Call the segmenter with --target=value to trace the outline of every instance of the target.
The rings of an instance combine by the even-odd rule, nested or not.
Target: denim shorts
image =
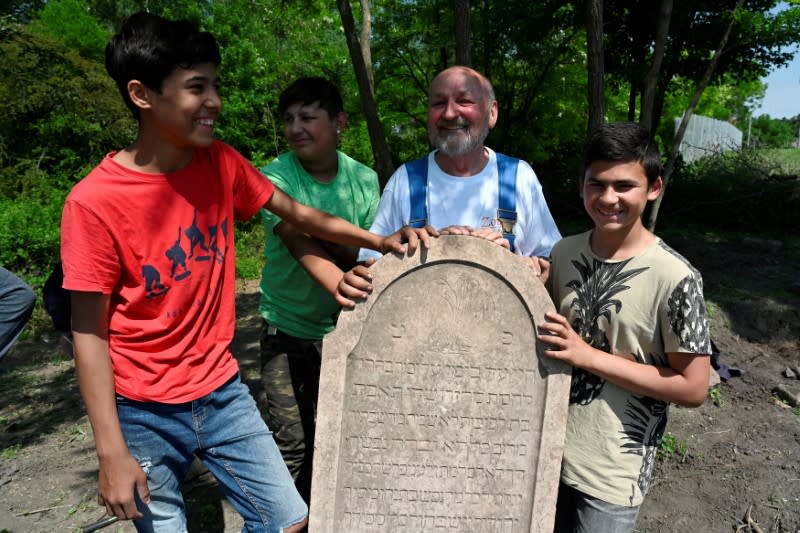
[[[630,507],[612,504],[586,494],[566,485],[562,482],[559,486],[554,533],[629,533],[634,530],[639,510],[639,506]]]
[[[244,531],[276,533],[303,520],[308,515],[308,508],[298,493],[269,430],[264,422],[248,389],[237,375],[213,392],[195,401],[175,405],[150,402],[137,402],[117,396],[117,408],[122,429],[130,452],[147,474],[151,500],[148,505],[137,502],[143,517],[133,523],[139,532],[186,532],[185,509],[180,487],[196,454],[215,477],[227,499],[244,518]]]

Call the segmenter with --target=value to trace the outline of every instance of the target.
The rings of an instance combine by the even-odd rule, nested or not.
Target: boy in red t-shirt
[[[238,366],[229,349],[234,331],[235,291],[234,220],[250,218],[263,206],[309,234],[336,243],[402,252],[401,238],[408,239],[409,252],[418,245],[417,234],[409,230],[384,239],[295,201],[273,186],[233,148],[213,139],[213,129],[221,108],[216,71],[220,58],[215,38],[184,21],[170,21],[144,12],[131,16],[106,47],[106,67],[139,124],[137,139],[125,149],[110,154],[73,189],[66,201],[62,222],[63,287],[71,291],[73,334],[78,380],[94,432],[99,465],[98,502],[119,519],[133,519],[138,531],[186,531],[186,519],[179,484],[197,454],[218,480],[223,491],[244,518],[247,531],[297,531],[306,524],[307,508],[297,492],[280,454],[247,389],[239,379]]]

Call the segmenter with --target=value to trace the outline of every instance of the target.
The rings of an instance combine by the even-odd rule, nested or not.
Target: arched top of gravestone
[[[522,307],[535,325],[541,323],[545,312],[555,310],[547,290],[528,264],[528,259],[517,255],[500,246],[484,239],[467,236],[446,235],[431,239],[431,247],[427,249],[420,247],[413,255],[387,254],[371,267],[373,292],[353,309],[342,311],[335,331],[326,337],[326,342],[338,344],[343,353],[350,353],[359,341],[363,327],[374,306],[387,291],[392,292],[394,285],[423,268],[429,268],[433,266],[462,265],[481,271],[471,282],[485,283],[483,276],[495,279],[508,288],[508,292],[516,297],[516,304]],[[412,293],[406,288],[406,298],[419,301],[420,310],[425,304],[425,296],[431,292],[425,289],[426,275],[414,277]],[[481,320],[501,323],[513,304],[487,307]],[[563,363],[540,356],[540,362],[546,372],[569,372]],[[462,287],[454,287],[454,292],[469,290],[469,280],[462,280]],[[415,329],[413,324],[405,324],[406,329]],[[455,317],[441,316],[442,320]],[[461,328],[469,325],[461,323]]]

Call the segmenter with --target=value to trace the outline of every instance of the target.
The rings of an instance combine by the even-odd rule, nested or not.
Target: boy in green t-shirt
[[[591,231],[561,240],[552,250],[552,269],[547,283],[558,313],[548,313],[539,338],[550,347],[543,353],[573,365],[572,383],[555,532],[631,532],[652,475],[655,455],[665,430],[669,403],[694,407],[703,403],[708,386],[710,341],[700,274],[686,260],[643,226],[641,216],[648,202],[657,198],[662,189],[660,155],[647,129],[636,123],[608,123],[593,133],[585,148],[583,171],[579,181],[584,207],[595,225]]]
[[[266,263],[262,274],[260,311],[264,320],[261,341],[262,386],[261,409],[301,495],[309,501],[316,407],[320,370],[322,337],[334,329],[340,306],[332,295],[343,273],[355,265],[357,250],[314,239],[271,212],[261,210],[267,236],[265,247]],[[279,100],[279,109],[284,125],[284,133],[292,150],[281,155],[261,170],[283,191],[296,200],[342,218],[362,228],[370,228],[380,196],[377,176],[374,171],[337,150],[337,141],[347,122],[338,88],[323,78],[299,78],[283,91]]]

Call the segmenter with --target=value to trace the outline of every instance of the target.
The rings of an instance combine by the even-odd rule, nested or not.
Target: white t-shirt
[[[442,171],[436,162],[432,151],[428,156],[427,213],[429,224],[438,230],[453,225],[470,226],[474,228],[491,227],[501,231],[497,218],[499,181],[496,154],[493,150],[487,148],[490,160],[480,173],[466,177],[452,176]],[[514,227],[516,253],[526,256],[548,256],[552,247],[561,237],[545,201],[539,181],[528,163],[521,160],[517,168],[516,187],[516,202],[517,222]],[[389,235],[408,223],[410,219],[410,197],[407,168],[404,164],[391,177],[384,190],[370,231],[380,235]],[[363,248],[359,255],[359,262],[371,257],[380,258],[380,253]]]

